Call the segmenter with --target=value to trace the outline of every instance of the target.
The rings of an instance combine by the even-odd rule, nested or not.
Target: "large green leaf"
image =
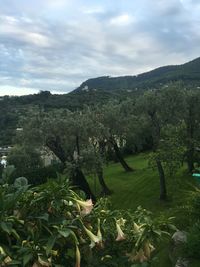
[[[23,266],[27,266],[25,265],[28,264],[33,257],[33,254],[31,253],[27,254],[26,253],[23,257]]]
[[[71,230],[69,229],[62,230],[64,229],[60,230],[57,231],[61,234],[60,235],[66,238],[71,234]]]
[[[3,231],[9,234],[11,233],[12,229],[12,225],[10,223],[2,222],[0,224]]]
[[[47,255],[49,255],[51,251],[52,250],[57,238],[56,236],[51,236],[48,240],[48,241],[46,245],[46,251]]]

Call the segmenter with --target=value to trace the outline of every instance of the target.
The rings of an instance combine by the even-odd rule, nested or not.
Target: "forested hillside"
[[[196,59],[182,65],[167,66],[158,68],[151,71],[134,76],[109,77],[109,76],[102,77],[86,80],[88,81],[83,82],[77,90],[99,89],[110,90],[132,90],[153,88],[157,88],[169,82],[182,81],[189,86],[200,86],[200,58]]]
[[[86,105],[92,106],[99,103],[105,103],[111,99],[124,99],[129,96],[135,93],[129,93],[121,91],[115,92],[98,91],[82,92],[72,92],[68,94],[60,95],[54,95],[47,91],[43,91],[37,94],[17,97],[10,97],[6,96],[1,98],[0,105],[0,146],[10,145],[12,142],[12,138],[15,136],[16,128],[21,126],[18,123],[19,119],[32,109],[35,110],[48,111],[56,109],[68,109],[73,111],[78,109],[82,109]]]
[[[31,109],[37,109],[45,111],[49,111],[53,109],[68,109],[73,111],[75,110],[82,109],[85,105],[94,106],[97,104],[104,104],[109,100],[123,100],[131,97],[135,98],[139,95],[143,95],[144,91],[159,88],[165,88],[172,82],[181,81],[182,85],[180,88],[183,88],[183,85],[189,88],[196,88],[200,86],[200,58],[198,58],[182,65],[162,67],[136,76],[128,76],[111,78],[109,77],[101,77],[88,80],[84,82],[75,90],[67,94],[59,95],[54,95],[47,91],[42,91],[38,94],[16,97],[5,96],[0,98],[0,146],[3,146],[12,144],[12,140],[15,135],[17,127],[20,127],[19,123],[19,118],[21,118]]]

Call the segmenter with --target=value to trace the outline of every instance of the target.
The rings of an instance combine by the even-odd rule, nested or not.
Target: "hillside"
[[[83,91],[78,92],[74,91],[69,94],[59,95],[54,95],[47,91],[43,91],[37,94],[17,97],[12,96],[11,98],[7,96],[0,98],[0,147],[3,146],[11,145],[16,132],[16,128],[21,126],[19,123],[19,118],[22,118],[27,112],[34,111],[46,111],[58,109],[68,109],[73,111],[84,107],[84,105],[94,105],[98,103],[106,103],[110,99],[121,99],[125,98],[129,95],[130,96],[131,94],[120,90],[116,91],[110,91],[110,92],[103,90],[99,91],[95,91],[91,91],[86,93]]]
[[[87,91],[91,89],[96,90],[104,90],[108,91],[113,90],[135,90],[139,89],[157,88],[169,82],[182,81],[189,86],[200,86],[200,57],[187,63],[180,65],[176,65],[161,67],[145,73],[140,74],[136,76],[131,76],[111,77],[107,76],[90,79],[82,83],[76,90],[79,91]]]
[[[68,94],[58,95],[54,95],[47,91],[42,91],[38,94],[15,97],[4,96],[0,98],[0,146],[10,145],[14,136],[15,136],[16,128],[21,126],[18,123],[20,117],[22,117],[25,113],[31,109],[38,109],[48,111],[48,110],[65,108],[66,109],[75,110],[83,108],[84,105],[94,105],[104,103],[111,99],[116,99],[121,100],[128,97],[135,97],[140,94],[149,89],[162,87],[171,82],[181,81],[189,87],[200,87],[200,58],[198,58],[182,65],[161,67],[146,73],[141,74],[137,76],[109,77],[101,77],[88,80],[84,82],[76,89]]]

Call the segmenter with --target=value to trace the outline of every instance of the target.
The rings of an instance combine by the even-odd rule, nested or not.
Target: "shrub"
[[[62,267],[66,266],[71,267],[93,267],[120,267],[124,266],[131,267],[135,264],[148,264],[155,252],[153,252],[163,236],[168,234],[169,229],[173,228],[169,220],[157,219],[153,218],[152,214],[140,207],[134,212],[111,210],[107,207],[107,203],[106,199],[100,199],[98,203],[94,206],[91,200],[84,200],[70,188],[68,181],[65,177],[60,176],[57,180],[50,180],[45,184],[30,188],[27,184],[24,179],[20,179],[20,186],[4,184],[0,186],[0,266],[33,267],[53,266],[58,267]]]
[[[189,230],[189,232],[187,236],[187,242],[184,247],[184,251],[183,255],[186,257],[192,258],[195,259],[200,259],[200,226],[200,222],[196,222]]]
[[[64,169],[62,164],[58,163],[56,164],[50,165],[45,167],[35,168],[33,168],[27,171],[22,171],[17,169],[13,172],[11,181],[12,180],[13,182],[17,177],[22,176],[27,178],[29,183],[29,184],[36,185],[42,184],[46,182],[47,182],[48,178],[55,178],[57,177],[57,173],[61,173],[63,170]]]

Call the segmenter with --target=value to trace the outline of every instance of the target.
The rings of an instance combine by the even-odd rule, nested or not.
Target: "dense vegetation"
[[[169,233],[169,227],[173,228],[166,217],[175,215],[176,226],[188,231],[188,242],[181,247],[177,255],[185,254],[188,258],[199,259],[199,255],[195,249],[199,244],[196,236],[200,236],[198,216],[199,216],[199,190],[192,189],[188,200],[184,197],[183,209],[189,216],[185,219],[182,212],[175,212],[174,205],[181,205],[180,181],[186,182],[193,172],[199,172],[200,158],[199,148],[200,136],[200,90],[188,88],[182,83],[171,83],[159,89],[128,93],[120,96],[113,91],[93,101],[92,96],[102,95],[98,90],[88,91],[76,91],[68,96],[54,96],[47,92],[41,92],[36,95],[20,97],[3,97],[1,101],[2,120],[1,141],[7,144],[12,141],[13,146],[7,158],[9,167],[1,170],[0,203],[1,213],[0,234],[4,237],[0,244],[0,255],[3,266],[7,265],[40,267],[45,266],[63,266],[66,262],[70,266],[80,267],[80,255],[82,255],[81,266],[117,266],[154,266],[153,243],[156,247],[163,233]],[[45,167],[41,157],[44,152],[55,156],[54,165]],[[151,214],[141,208],[137,209],[141,202],[147,208],[156,213],[162,212],[162,218],[153,219]],[[112,209],[105,205],[106,199],[102,197],[109,197],[113,202]],[[119,235],[117,238],[109,231],[115,227]],[[129,156],[139,154],[139,164]],[[129,204],[131,193],[135,202],[134,206]],[[91,209],[87,214],[83,214],[83,207]],[[106,166],[115,161],[110,169]],[[59,176],[57,172],[63,172],[63,177]],[[127,207],[133,208],[129,213]],[[126,210],[118,211],[118,207]],[[171,207],[166,212],[165,207]],[[8,135],[4,134],[9,128]],[[144,191],[146,196],[140,195]],[[118,246],[115,241],[120,241]],[[116,260],[113,255],[118,255]],[[89,247],[88,241],[92,241]],[[20,130],[16,131],[17,126]]]
[[[198,57],[197,59],[179,66],[172,66],[162,67],[146,73],[135,76],[128,76],[111,78],[109,77],[101,77],[85,81],[80,87],[68,94],[60,95],[53,95],[48,91],[43,91],[37,94],[18,97],[13,97],[5,96],[0,98],[0,146],[12,145],[12,139],[15,135],[17,126],[19,121],[19,118],[26,114],[28,110],[37,108],[48,111],[54,109],[61,109],[63,108],[73,110],[82,109],[86,105],[93,106],[97,104],[104,104],[110,100],[123,100],[127,98],[136,98],[144,93],[144,91],[164,87],[168,87],[171,82],[182,81],[183,87],[190,88],[195,88],[200,86],[200,75],[199,70],[200,60]],[[87,90],[81,90],[85,88]]]
[[[174,84],[170,88],[159,90],[149,91],[136,99],[112,102],[94,107],[85,107],[81,112],[77,111],[73,112],[65,109],[46,111],[38,110],[31,110],[22,123],[23,123],[23,131],[19,132],[18,138],[19,144],[22,148],[22,152],[31,149],[32,153],[35,157],[37,153],[33,150],[41,151],[46,146],[60,161],[67,170],[74,184],[79,186],[86,194],[89,197],[95,198],[88,185],[84,173],[89,173],[97,175],[102,188],[102,194],[109,194],[110,190],[105,183],[103,177],[103,165],[107,160],[112,159],[119,161],[126,172],[134,171],[134,166],[131,168],[124,159],[123,153],[139,152],[150,148],[149,165],[158,170],[160,187],[160,199],[166,200],[167,196],[166,175],[175,173],[185,160],[188,166],[188,171],[191,173],[199,162],[198,141],[199,143],[199,112],[200,96],[199,91],[181,90],[179,85]],[[12,164],[16,164],[14,149],[8,161]],[[34,159],[35,165],[38,168],[38,161]],[[26,165],[23,161],[24,169]]]
[[[151,213],[139,207],[135,212],[111,210],[107,207],[106,201],[102,199],[94,206],[91,200],[85,201],[70,188],[65,176],[61,176],[56,180],[52,181],[40,186],[30,188],[25,178],[19,178],[15,180],[14,184],[9,184],[9,175],[5,175],[10,169],[4,171],[1,182],[4,184],[0,186],[0,195],[1,211],[0,216],[1,220],[0,227],[0,258],[1,266],[32,266],[36,267],[49,266],[81,266],[89,267],[100,266],[137,266],[137,264],[151,262],[155,254],[155,249],[163,237],[167,235],[170,230],[175,229],[170,220],[165,220],[162,218],[153,218]]]
[[[110,159],[113,159],[120,162],[122,167],[126,172],[131,172],[135,170],[134,166],[130,167],[124,159],[124,154],[138,152],[148,149],[152,151],[149,158],[150,167],[158,169],[160,189],[160,199],[165,200],[167,196],[166,175],[175,173],[183,161],[187,162],[189,172],[193,171],[195,167],[199,162],[198,144],[199,140],[199,111],[200,95],[198,90],[181,90],[180,84],[172,84],[169,88],[158,90],[149,91],[135,99],[135,98],[122,101],[109,102],[106,104],[97,105],[92,107],[87,106],[81,111],[71,111],[64,109],[52,109],[48,110],[34,107],[23,114],[20,123],[23,127],[23,131],[19,131],[15,141],[19,145],[14,147],[9,155],[8,162],[16,166],[19,175],[24,176],[35,168],[41,168],[40,152],[46,148],[54,154],[66,170],[74,185],[78,186],[85,192],[87,197],[92,197],[94,201],[96,198],[91,190],[85,177],[85,174],[97,175],[102,188],[102,194],[109,195],[113,190],[109,188],[104,181],[103,164]]]

